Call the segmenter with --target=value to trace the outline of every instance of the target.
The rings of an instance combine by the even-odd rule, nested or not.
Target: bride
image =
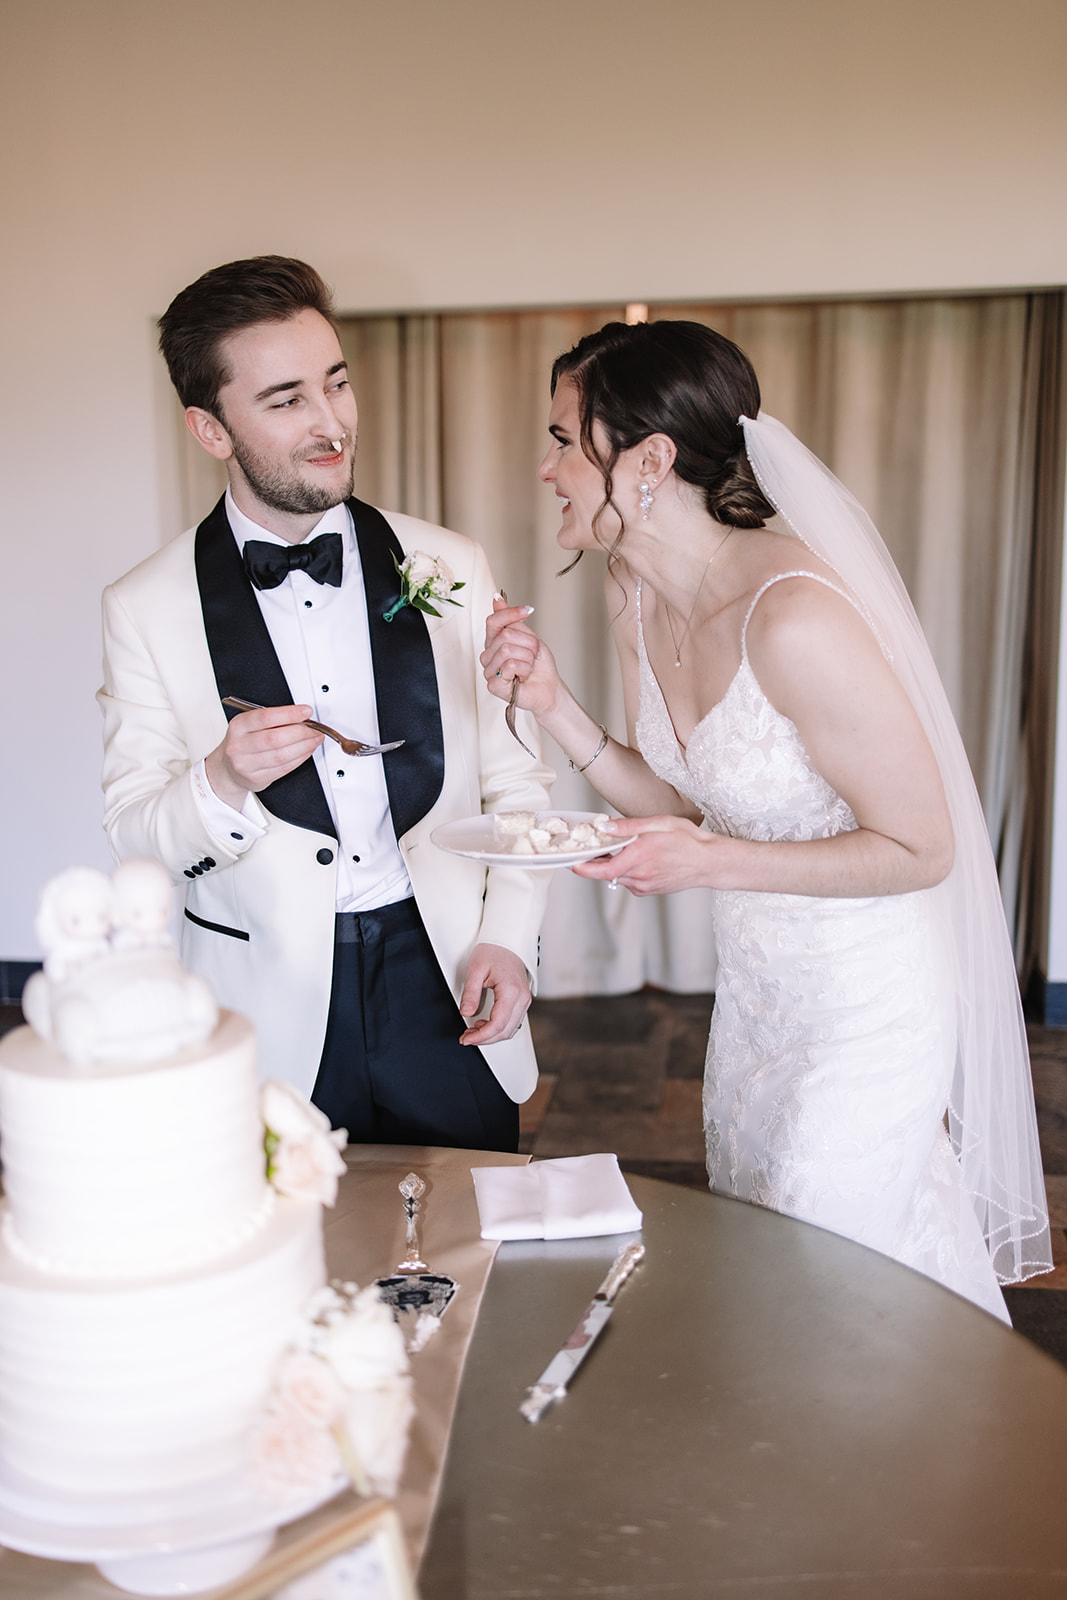
[[[629,743],[616,743],[565,687],[550,651],[526,625],[527,610],[496,601],[482,661],[490,690],[530,711],[607,801],[628,819],[614,830],[637,838],[618,854],[574,869],[643,896],[702,886],[713,890],[719,974],[705,1070],[704,1111],[710,1187],[842,1233],[924,1272],[1007,1322],[1000,1286],[1052,1266],[1026,1044],[1015,974],[988,838],[961,741],[916,618],[890,558],[861,507],[785,427],[760,412],[759,384],[745,355],[725,337],[691,322],[604,326],[555,362],[549,428],[553,440],[538,472],[560,500],[560,546],[607,552],[606,594],[624,682]]]

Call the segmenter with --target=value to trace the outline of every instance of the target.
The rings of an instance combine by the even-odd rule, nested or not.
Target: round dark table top
[[[588,1595],[640,1600],[957,1600],[1067,1595],[1067,1372],[996,1320],[919,1274],[838,1236],[755,1207],[650,1180],[629,1180],[645,1218],[646,1259],[620,1293],[612,1320],[562,1400],[531,1426],[517,1405],[576,1322],[622,1242],[619,1238],[502,1245],[493,1269],[466,1366],[436,1517],[419,1576],[421,1600],[531,1600]]]

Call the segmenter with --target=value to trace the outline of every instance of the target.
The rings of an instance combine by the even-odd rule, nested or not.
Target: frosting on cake
[[[258,1112],[254,1032],[247,1019],[226,1012],[211,1039],[153,1066],[98,1062],[91,1073],[74,1074],[58,1050],[27,1027],[17,1029],[0,1046],[0,1135],[7,1199],[2,1232],[8,1249],[46,1274],[133,1277],[166,1263],[172,1270],[207,1262],[239,1245],[269,1220],[274,1195],[266,1180],[262,1123]]]
[[[203,1269],[132,1283],[96,1282],[41,1274],[0,1244],[0,1452],[4,1465],[53,1490],[83,1493],[139,1493],[180,1488],[246,1468],[249,1433],[260,1414],[281,1355],[299,1324],[309,1299],[325,1282],[320,1209],[317,1203],[279,1198],[272,1217],[255,1238]]]
[[[182,970],[164,929],[171,885],[159,863],[131,861],[109,878],[77,868],[47,886],[37,927],[46,951],[44,972],[34,979],[23,1004],[31,1023],[0,1041],[0,1140],[6,1195],[0,1219],[0,1480],[25,1480],[52,1495],[167,1492],[247,1469],[251,1437],[282,1358],[325,1281],[320,1198],[309,1191],[278,1195],[268,1182],[253,1029],[246,1019],[218,1010],[206,986]],[[343,1166],[334,1136],[312,1125],[306,1138],[330,1144],[320,1166]]]

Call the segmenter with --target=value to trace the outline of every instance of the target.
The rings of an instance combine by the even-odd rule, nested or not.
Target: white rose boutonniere
[[[295,1198],[310,1198],[329,1206],[335,1204],[338,1177],[344,1173],[345,1165],[341,1152],[347,1142],[346,1130],[332,1130],[328,1118],[316,1107],[305,1101],[287,1085],[271,1080],[260,1091],[260,1108],[265,1130],[266,1176],[277,1192]]]
[[[452,598],[453,592],[466,586],[456,580],[446,563],[421,551],[414,551],[401,562],[393,559],[400,581],[401,592],[398,598],[383,615],[383,620],[390,622],[406,605],[435,617],[440,617],[441,613],[431,602],[436,600],[457,606],[462,603]]]

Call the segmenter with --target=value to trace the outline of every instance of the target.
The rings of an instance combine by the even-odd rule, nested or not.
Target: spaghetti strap
[[[742,625],[741,642],[741,651],[742,661],[750,667],[747,651],[747,630],[749,622],[757,604],[764,594],[775,584],[786,579],[802,577],[810,578],[843,597],[874,630],[870,619],[855,599],[842,587],[819,574],[803,569],[797,569],[776,574],[766,581],[759,589],[750,604]],[[886,647],[879,641],[884,654]]]

